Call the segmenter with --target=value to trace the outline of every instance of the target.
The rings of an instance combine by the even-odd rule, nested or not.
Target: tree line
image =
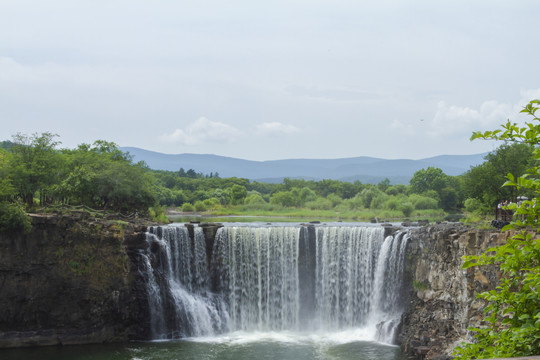
[[[520,143],[505,144],[486,156],[486,161],[460,176],[448,176],[439,168],[430,167],[416,171],[408,185],[393,184],[387,179],[377,184],[364,184],[358,181],[348,182],[327,179],[318,181],[286,178],[280,183],[264,183],[241,178],[220,178],[218,173],[202,174],[193,169],[173,171],[150,170],[143,162],[135,162],[129,154],[121,151],[115,143],[99,140],[91,144],[82,144],[74,149],[58,148],[60,144],[57,135],[47,132],[33,135],[18,134],[0,144],[0,202],[3,207],[0,223],[17,222],[23,212],[56,204],[79,205],[125,213],[132,212],[146,213],[152,206],[180,207],[185,211],[202,211],[241,206],[247,210],[286,208],[304,208],[315,210],[357,211],[363,209],[378,211],[396,211],[407,217],[416,211],[441,209],[448,212],[458,212],[464,209],[470,212],[490,213],[499,201],[516,199],[518,192],[515,188],[502,187],[507,173],[522,174],[534,161],[531,147]]]

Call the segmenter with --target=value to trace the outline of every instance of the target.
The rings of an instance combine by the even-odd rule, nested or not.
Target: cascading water
[[[208,288],[209,277],[204,235],[200,228],[195,228],[193,240],[189,235],[188,229],[181,227],[158,227],[149,229],[147,233],[147,240],[150,246],[146,257],[149,270],[147,277],[147,286],[151,323],[151,331],[153,339],[165,339],[189,336],[203,336],[226,330],[228,322],[226,309],[221,296],[217,296],[211,293]]]
[[[271,226],[261,227],[229,226],[218,229],[209,257],[202,228],[194,227],[191,238],[187,227],[151,227],[146,235],[149,245],[141,271],[145,273],[153,339],[161,339],[218,334],[229,331],[338,331],[356,328],[372,328],[374,339],[392,344],[402,309],[401,296],[405,249],[408,238],[404,232],[384,238],[384,228],[355,226]]]

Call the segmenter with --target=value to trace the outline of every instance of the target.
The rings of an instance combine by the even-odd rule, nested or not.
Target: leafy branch
[[[470,359],[535,355],[540,354],[540,240],[536,235],[540,227],[539,217],[540,213],[540,171],[538,166],[533,166],[522,176],[515,178],[512,174],[508,174],[505,186],[528,190],[534,193],[533,199],[511,204],[508,208],[513,209],[517,219],[505,227],[503,231],[512,229],[519,231],[503,245],[487,249],[483,254],[464,257],[464,268],[497,264],[503,275],[499,285],[493,290],[480,293],[478,297],[489,302],[484,310],[486,316],[484,320],[487,326],[483,327],[471,327],[467,329],[474,333],[475,342],[461,345],[455,349],[456,359]],[[521,112],[533,117],[532,121],[521,127],[509,121],[502,126],[503,130],[499,130],[473,133],[471,139],[485,139],[511,141],[525,143],[533,147],[534,159],[540,162],[540,119],[536,114],[539,108],[540,100],[532,100]]]

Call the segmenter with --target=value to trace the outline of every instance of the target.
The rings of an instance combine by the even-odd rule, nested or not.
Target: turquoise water
[[[363,334],[358,335],[352,331],[333,334],[307,334],[303,335],[284,333],[259,334],[255,333],[234,334],[221,337],[158,342],[51,347],[45,347],[26,349],[0,350],[0,358],[4,360],[142,360],[244,360],[252,359],[261,360],[400,360],[406,359],[398,347],[381,344],[373,341],[361,340]]]

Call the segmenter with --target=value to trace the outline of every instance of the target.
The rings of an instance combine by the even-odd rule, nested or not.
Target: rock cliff
[[[0,347],[91,343],[115,341],[121,341],[144,336],[140,319],[144,319],[145,304],[137,294],[137,271],[129,257],[136,256],[137,244],[144,243],[144,233],[146,228],[121,221],[94,220],[86,213],[78,213],[67,216],[49,215],[32,215],[32,232],[28,234],[0,234],[0,313]]]
[[[495,267],[462,269],[463,256],[481,253],[490,247],[502,244],[509,235],[495,230],[476,230],[457,224],[442,224],[410,230],[411,238],[409,249],[407,268],[410,288],[409,301],[406,312],[402,315],[402,328],[399,338],[402,350],[418,359],[448,359],[455,345],[470,339],[467,328],[473,324],[479,326],[483,317],[484,301],[476,298],[476,294],[494,288],[497,284],[500,274]]]

